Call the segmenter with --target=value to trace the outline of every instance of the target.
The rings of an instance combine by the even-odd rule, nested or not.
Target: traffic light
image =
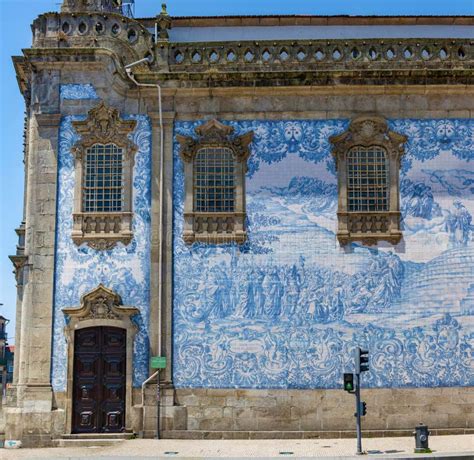
[[[351,373],[344,373],[344,390],[350,393],[353,393],[355,388],[354,385],[354,375]]]
[[[362,401],[360,403],[360,413],[363,417],[364,416],[367,414],[367,406],[366,402]]]
[[[356,347],[355,352],[355,373],[358,374],[365,372],[369,370],[369,352],[366,350],[361,349],[360,347]]]

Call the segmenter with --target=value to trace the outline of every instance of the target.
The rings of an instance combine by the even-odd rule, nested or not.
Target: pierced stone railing
[[[115,52],[123,61],[123,65],[146,56],[153,56],[154,48],[153,37],[139,21],[114,13],[103,14],[95,13],[46,13],[38,17],[33,23],[33,48],[102,48]]]
[[[349,214],[348,223],[349,232],[354,233],[384,233],[388,231],[390,224],[390,218],[388,214],[380,213],[358,213],[356,214]]]
[[[73,216],[73,224],[72,239],[77,244],[87,243],[91,247],[95,249],[109,249],[114,247],[118,241],[128,245],[132,237],[132,213],[122,212],[111,212],[109,213],[75,213]]]
[[[396,244],[401,240],[402,234],[399,228],[400,216],[400,212],[338,212],[339,226],[337,237],[341,244],[344,245],[352,241],[360,241],[366,244],[371,245],[383,240]]]
[[[246,236],[244,229],[245,214],[241,213],[185,213],[185,220],[190,223],[193,231],[185,230],[183,234],[184,241],[189,244],[197,241],[217,244],[221,243],[225,243],[233,241],[239,243],[245,242]]]
[[[199,81],[199,75],[252,72],[298,72],[302,74],[315,71],[336,72],[349,70],[364,75],[361,82],[367,78],[367,72],[387,71],[400,74],[406,79],[417,82],[420,78],[403,72],[410,70],[450,71],[430,81],[437,83],[453,80],[453,72],[471,70],[474,58],[474,41],[470,39],[330,39],[307,40],[198,42],[178,43],[168,41],[166,29],[160,32],[158,43],[154,42],[154,35],[142,22],[113,13],[104,14],[96,13],[45,13],[33,22],[33,48],[64,49],[60,53],[61,59],[68,60],[73,53],[66,51],[73,48],[90,49],[105,49],[113,53],[121,65],[147,57],[155,58],[150,66],[145,64],[135,69],[136,76],[142,72],[144,81],[150,82],[154,79],[167,80],[173,79],[175,75],[180,79],[189,80],[192,73]],[[301,84],[301,78],[287,74],[285,84]],[[464,83],[473,79],[472,73],[462,73]],[[323,82],[325,73],[320,75]],[[237,82],[241,86],[246,82]]]
[[[306,69],[313,67],[318,68],[328,66],[332,68],[339,66],[361,67],[366,68],[368,63],[375,68],[386,66],[420,67],[443,64],[449,67],[453,64],[462,65],[473,60],[473,42],[469,40],[423,39],[368,39],[364,40],[333,40],[264,42],[214,43],[182,43],[170,45],[169,61],[170,69],[176,71],[190,67],[197,69],[201,67],[225,68],[247,69],[273,67],[291,68],[296,71],[299,67]]]

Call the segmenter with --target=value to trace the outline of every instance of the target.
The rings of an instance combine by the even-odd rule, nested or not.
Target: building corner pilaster
[[[41,70],[31,77],[32,96],[27,125],[28,153],[25,165],[25,224],[20,229],[19,237],[23,244],[19,244],[16,255],[11,257],[16,271],[20,308],[17,347],[15,382],[5,413],[6,417],[5,440],[21,440],[24,447],[52,446],[54,419],[54,397],[51,381],[51,349],[53,325],[53,315],[56,208],[57,169],[59,126],[61,117],[59,111],[59,71]]]

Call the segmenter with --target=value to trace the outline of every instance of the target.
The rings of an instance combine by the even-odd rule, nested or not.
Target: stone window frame
[[[121,120],[117,109],[107,106],[102,102],[89,111],[87,119],[83,121],[73,121],[72,125],[81,138],[73,147],[71,151],[75,159],[75,180],[72,239],[77,246],[85,243],[94,249],[101,250],[112,249],[119,241],[125,245],[129,244],[133,236],[132,226],[133,172],[135,154],[139,149],[128,137],[135,129],[138,123],[134,120]],[[123,198],[121,211],[107,212],[83,212],[83,192],[85,156],[88,148],[98,144],[103,145],[112,144],[122,149]]]
[[[405,152],[404,147],[407,137],[389,129],[387,122],[383,117],[370,115],[354,118],[346,131],[329,139],[333,147],[332,152],[335,160],[338,179],[338,210],[337,214],[338,222],[337,238],[341,245],[345,245],[351,242],[358,241],[368,245],[373,245],[381,241],[387,241],[394,245],[399,243],[402,238],[400,223],[401,214],[400,209],[399,173],[401,159]],[[369,148],[375,146],[385,150],[388,162],[388,190],[389,203],[387,211],[365,211],[349,212],[348,207],[347,184],[347,155],[355,147],[362,147]]]
[[[184,165],[184,174],[185,190],[183,239],[187,245],[197,242],[215,244],[222,244],[233,242],[240,244],[245,243],[247,236],[245,225],[246,217],[245,174],[247,170],[247,161],[251,152],[249,146],[253,139],[253,130],[239,136],[234,135],[234,128],[213,119],[194,129],[198,137],[177,135],[177,140],[180,145],[180,155]],[[194,207],[194,159],[198,151],[204,148],[227,148],[232,151],[235,162],[234,166],[235,204],[233,212],[195,212]]]

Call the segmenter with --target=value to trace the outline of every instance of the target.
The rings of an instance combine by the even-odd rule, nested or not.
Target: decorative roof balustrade
[[[47,13],[38,17],[33,24],[33,48],[86,48],[95,49],[100,48],[110,50],[121,60],[124,65],[149,55],[153,55],[153,37],[141,23],[133,19],[114,13]]]
[[[474,42],[471,38],[403,38],[288,40],[269,41],[171,42],[167,33],[171,20],[165,11],[160,14],[157,41],[144,20],[136,20],[114,13],[47,13],[36,19],[33,25],[34,36],[33,49],[24,51],[30,61],[44,61],[44,55],[54,55],[54,61],[81,62],[94,60],[93,55],[103,50],[116,61],[119,74],[128,82],[122,66],[149,56],[155,57],[151,65],[144,64],[134,68],[134,74],[139,83],[161,83],[161,85],[194,87],[221,86],[292,86],[352,84],[473,84]],[[26,88],[27,70],[22,70],[23,60],[16,59],[17,73],[26,75],[19,82]]]
[[[263,70],[275,68],[289,70],[303,70],[323,68],[335,69],[340,68],[362,69],[373,68],[411,68],[436,67],[449,68],[453,66],[463,67],[474,59],[473,44],[470,40],[430,39],[374,39],[372,40],[339,40],[297,41],[221,43],[182,43],[170,45],[169,63],[171,71],[200,71],[209,68],[236,70]]]

